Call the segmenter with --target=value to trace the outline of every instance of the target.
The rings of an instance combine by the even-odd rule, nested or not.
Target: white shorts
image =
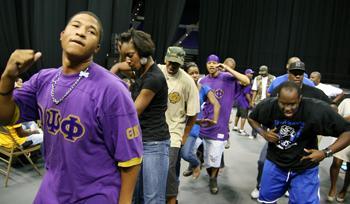
[[[347,147],[340,151],[334,154],[333,156],[344,161],[345,162],[350,162],[350,146],[347,146]]]
[[[333,156],[344,161],[345,162],[350,162],[350,146],[347,146],[347,147],[340,151],[333,154]],[[338,138],[334,138],[331,144],[333,144],[337,139]]]
[[[226,141],[213,140],[207,139],[203,139],[204,157],[204,167],[207,168],[213,167],[215,168],[219,168],[221,164],[221,162],[222,154],[223,154]]]

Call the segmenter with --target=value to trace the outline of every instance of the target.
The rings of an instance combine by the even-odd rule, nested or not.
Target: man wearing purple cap
[[[226,65],[219,62],[219,58],[215,55],[210,55],[207,60],[207,69],[209,74],[200,81],[201,84],[210,86],[213,90],[217,99],[221,106],[219,119],[216,125],[208,127],[201,127],[200,131],[200,135],[203,139],[204,149],[204,160],[210,179],[210,190],[212,194],[216,194],[218,192],[217,181],[218,170],[220,166],[222,154],[224,150],[225,141],[228,139],[228,131],[227,129],[232,106],[234,101],[233,101],[237,94],[237,90],[239,82],[244,85],[249,84],[249,78],[245,75],[238,72]],[[214,111],[213,107],[210,103],[204,105],[202,118],[213,118]],[[224,68],[225,72],[219,71],[219,68]]]
[[[45,168],[46,172],[38,193],[33,203],[40,204],[84,203],[89,204],[96,203],[113,204],[117,203],[126,204],[131,203],[134,188],[142,159],[142,137],[136,110],[125,84],[102,67],[93,62],[93,55],[99,51],[102,32],[102,26],[98,17],[91,12],[83,11],[73,16],[61,33],[60,38],[62,49],[62,66],[58,68],[44,69],[36,74],[19,89],[13,90],[15,79],[40,58],[41,53],[30,50],[17,50],[12,53],[0,81],[0,122],[4,125],[41,119],[44,133],[45,159]]]
[[[252,87],[251,82],[250,84],[245,86],[241,85],[237,86],[239,87],[238,95],[236,99],[237,112],[236,113],[234,125],[233,129],[234,131],[238,131],[242,136],[248,136],[249,134],[244,130],[244,126],[247,118],[248,116],[248,111],[250,107],[252,96],[251,89]],[[252,82],[254,70],[250,69],[246,69],[245,74]],[[239,119],[241,119],[240,128],[237,127]]]

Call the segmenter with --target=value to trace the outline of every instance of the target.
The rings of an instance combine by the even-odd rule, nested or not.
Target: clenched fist
[[[20,74],[24,72],[34,64],[41,56],[41,52],[36,52],[33,50],[28,49],[26,50],[22,50],[18,49],[13,52],[10,57],[8,61],[3,75],[12,79],[16,79]]]

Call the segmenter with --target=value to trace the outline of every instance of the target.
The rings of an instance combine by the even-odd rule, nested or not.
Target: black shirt
[[[166,122],[165,113],[167,109],[168,93],[168,89],[166,80],[162,72],[156,64],[154,63],[148,70],[145,75],[135,80],[135,81],[130,88],[134,102],[140,93],[142,89],[148,89],[156,93],[150,103],[139,117],[143,138],[144,142],[165,140],[170,138],[168,126]]]
[[[301,90],[301,94],[303,97],[307,97],[321,100],[325,102],[330,104],[331,102],[331,101],[325,93],[321,90],[317,88],[303,84]],[[280,86],[278,86],[271,94],[271,96],[277,96],[278,91]]]
[[[308,161],[301,162],[300,159],[307,154],[303,149],[318,149],[318,144],[317,135],[330,135],[337,137],[342,133],[346,131],[350,131],[350,123],[348,122],[333,110],[331,108],[327,103],[319,100],[308,98],[302,98],[298,110],[292,118],[286,118],[278,106],[278,102],[276,96],[265,100],[258,104],[249,117],[254,120],[271,129],[277,128],[276,133],[279,133],[280,140],[277,144],[269,143],[267,155],[267,159],[273,162],[280,167],[287,170],[299,171],[314,167],[319,164]]]

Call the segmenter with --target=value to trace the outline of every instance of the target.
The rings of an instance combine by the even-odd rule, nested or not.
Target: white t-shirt
[[[331,85],[320,83],[315,87],[323,91],[327,96],[331,98],[331,97],[335,97],[343,92],[343,90],[339,88],[335,87]]]
[[[199,94],[198,89],[194,81],[184,70],[180,69],[177,74],[173,75],[168,75],[165,65],[158,65],[162,71],[166,78],[167,83],[168,87],[168,107],[166,113],[166,120],[168,125],[171,138],[171,147],[176,147],[180,148],[182,139],[186,125],[187,120],[187,116],[193,116],[199,113],[200,109]]]

